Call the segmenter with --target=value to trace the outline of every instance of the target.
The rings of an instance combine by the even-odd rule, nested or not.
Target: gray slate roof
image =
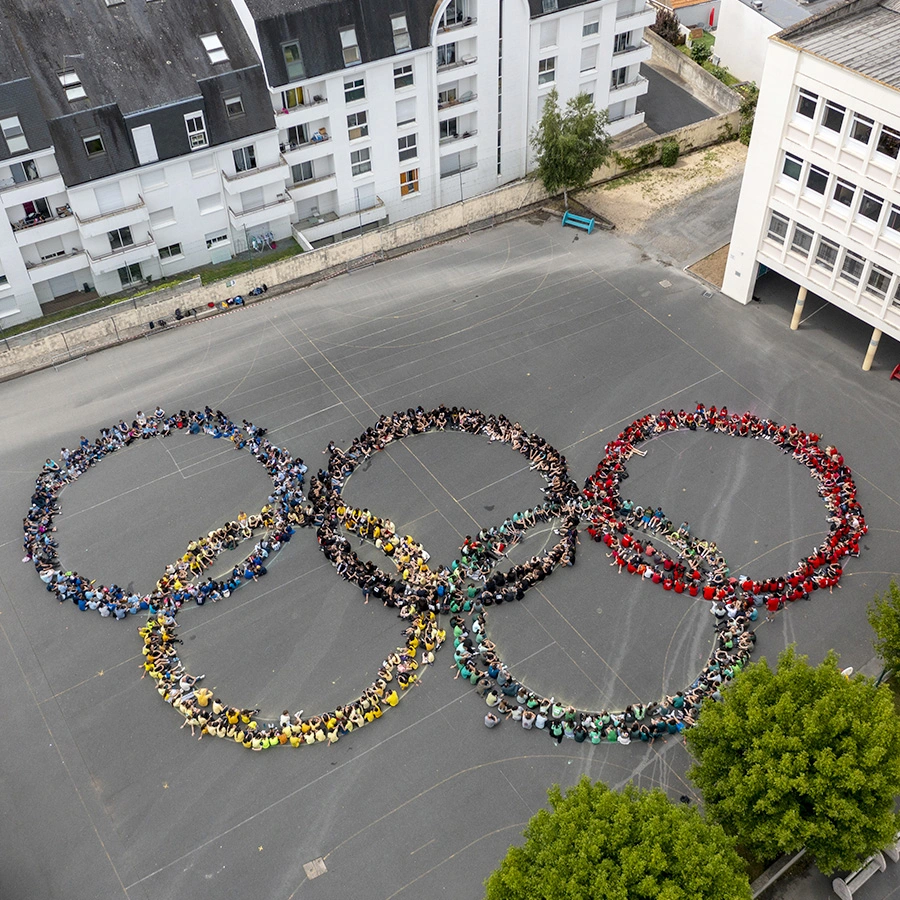
[[[824,58],[896,89],[900,89],[900,0],[849,0],[851,1],[781,32],[778,37],[794,46]]]

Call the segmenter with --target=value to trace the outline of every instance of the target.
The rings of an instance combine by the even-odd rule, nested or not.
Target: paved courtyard
[[[864,607],[899,571],[897,460],[900,449],[900,387],[886,378],[896,347],[883,342],[877,371],[859,371],[867,336],[834,310],[824,310],[795,334],[787,329],[790,308],[778,289],[744,310],[614,234],[582,235],[535,216],[344,276],[291,295],[187,326],[0,386],[4,438],[0,446],[0,695],[4,712],[0,892],[4,898],[173,900],[233,897],[362,900],[480,898],[483,881],[543,802],[550,783],[571,784],[582,775],[694,796],[681,741],[627,747],[554,742],[506,722],[490,732],[483,727],[484,703],[451,673],[452,653],[447,648],[391,714],[332,746],[255,754],[223,741],[193,738],[141,674],[137,621],[117,623],[55,603],[21,556],[21,520],[43,459],[138,410],[213,407],[268,428],[271,438],[316,468],[330,439],[345,445],[385,411],[446,403],[506,414],[561,448],[579,485],[591,472],[609,439],[643,412],[704,402],[796,423],[840,447],[855,473],[870,527],[863,556],[847,565],[842,589],[792,608],[760,629],[759,654],[773,658],[791,640],[816,661],[834,646],[845,664],[862,667],[873,657]],[[272,563],[269,576],[216,606],[188,609],[180,615],[183,658],[223,697],[275,717],[283,709],[321,710],[357,695],[400,639],[401,621],[334,575],[309,531],[300,533]],[[594,709],[655,697],[691,681],[709,650],[712,620],[703,604],[646,587],[610,568],[602,548],[583,538],[575,567],[557,572],[521,602],[489,613],[489,632],[518,677],[542,691]],[[62,561],[91,577],[145,590],[193,537],[264,501],[269,481],[252,461],[207,438],[178,435],[117,453],[63,492],[58,520]],[[634,459],[624,493],[691,521],[695,533],[718,541],[734,570],[757,576],[782,572],[819,542],[827,524],[808,473],[766,443],[681,433],[652,443],[645,459]],[[422,540],[436,560],[453,558],[465,533],[541,501],[540,481],[511,449],[461,434],[427,434],[393,447],[356,471],[344,492]],[[890,870],[859,893],[862,900],[882,900],[898,882]],[[538,528],[521,550],[535,553],[550,536]],[[685,243],[684,261],[701,255]]]

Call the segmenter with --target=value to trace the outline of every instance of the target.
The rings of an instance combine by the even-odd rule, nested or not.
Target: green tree
[[[876,653],[883,662],[885,669],[900,673],[900,588],[893,579],[884,595],[875,599],[868,609],[868,620],[875,634],[873,645]]]
[[[741,121],[739,129],[739,139],[744,145],[749,145],[752,133],[759,94],[759,89],[755,82],[750,82],[741,88],[741,101],[739,107]]]
[[[711,58],[712,54],[711,48],[706,44],[700,41],[694,41],[691,47],[690,53],[692,60],[701,66]]]
[[[823,873],[854,868],[862,858],[894,840],[900,821],[894,810],[895,797],[900,791],[900,724],[887,686],[877,688],[861,675],[849,680],[841,674],[833,650],[817,668],[789,647],[781,656],[774,673],[764,659],[748,666],[725,692],[723,702],[704,704],[695,726],[686,733],[687,745],[698,761],[688,774],[702,791],[706,812],[760,862],[806,847]]]
[[[552,812],[543,808],[531,819],[525,831],[525,845],[511,847],[500,867],[486,880],[486,900],[646,900],[749,900],[749,882],[732,841],[719,826],[707,824],[695,808],[674,804],[658,789],[646,793],[629,784],[620,794],[585,776],[563,796],[557,785],[548,792]]]
[[[649,27],[663,39],[674,46],[678,46],[684,43],[685,39],[680,30],[678,17],[669,9],[658,7],[657,10],[655,23]]]
[[[530,139],[536,158],[537,166],[536,173],[548,191],[555,194],[562,190],[566,208],[568,208],[568,191],[583,188],[589,181],[594,171],[606,161],[610,153],[612,140],[606,130],[608,119],[607,111],[598,111],[587,94],[582,93],[569,100],[564,110],[560,110],[558,94],[555,87],[546,97],[541,118]]]

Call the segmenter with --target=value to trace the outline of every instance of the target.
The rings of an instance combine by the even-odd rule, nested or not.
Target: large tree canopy
[[[554,194],[562,190],[568,207],[568,191],[583,188],[589,181],[594,171],[605,162],[610,152],[611,139],[606,130],[608,116],[606,111],[597,111],[589,95],[582,93],[569,100],[564,110],[560,110],[558,94],[554,87],[545,98],[542,116],[530,139],[536,156],[537,174],[548,191]]]
[[[882,597],[876,597],[868,612],[869,622],[875,633],[874,648],[886,668],[900,675],[900,587],[892,580],[888,589]]]
[[[600,782],[594,784],[585,776],[563,796],[556,785],[548,792],[552,811],[542,809],[531,819],[525,831],[526,843],[520,847],[512,846],[500,866],[486,881],[486,900],[661,900],[749,900],[749,882],[732,842],[718,826],[707,824],[695,808],[674,804],[660,791],[643,792],[629,785],[619,794]]]
[[[783,653],[774,672],[764,659],[748,666],[725,692],[723,702],[704,704],[696,725],[686,733],[687,745],[698,761],[689,774],[702,792],[707,813],[760,861],[806,847],[825,874],[839,868],[852,869],[867,855],[893,841],[900,819],[894,812],[895,797],[900,791],[900,725],[888,687],[877,688],[861,675],[849,680],[840,673],[834,652],[815,668],[790,647]]]

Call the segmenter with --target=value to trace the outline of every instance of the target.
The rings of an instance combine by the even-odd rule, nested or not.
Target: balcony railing
[[[89,251],[85,251],[89,259],[93,262],[97,262],[109,259],[115,256],[124,254],[130,251],[154,245],[154,239],[152,236],[142,241],[126,245],[113,249],[106,253],[95,255]]]
[[[66,218],[72,214],[70,207],[67,203],[65,206],[58,207],[55,214],[49,214],[45,215],[37,213],[19,220],[16,222],[11,222],[12,229],[14,232],[26,230],[57,219]]]
[[[475,17],[466,17],[453,23],[445,23],[439,27],[438,32],[441,34],[446,33],[476,24],[478,19]]]
[[[18,181],[11,177],[0,179],[0,192],[22,187],[29,185],[38,185],[53,178],[58,178],[60,173],[56,172],[48,175],[41,176],[37,178]]]
[[[335,173],[334,172],[318,176],[314,178],[296,182],[288,186],[288,190],[297,189],[323,182],[335,177]]]
[[[284,167],[288,165],[287,161],[282,155],[277,161],[264,166],[258,166],[231,174],[224,171],[222,173],[226,181],[231,182]]]
[[[473,137],[478,133],[477,129],[472,129],[459,134],[449,135],[439,139],[439,144],[442,146],[450,143],[468,138]]]
[[[28,270],[39,268],[57,262],[62,259],[69,258],[83,254],[84,250],[81,248],[73,248],[70,252],[62,251],[60,253],[42,258],[40,261],[36,262],[25,261],[25,265]]]
[[[463,94],[453,99],[449,99],[442,102],[438,101],[438,109],[441,110],[466,103],[477,99],[477,93],[472,91],[468,91]]]
[[[458,166],[458,167],[449,171],[442,171],[440,177],[443,178],[454,176],[478,167],[476,162]]]
[[[437,66],[437,71],[442,72],[471,65],[477,62],[477,56],[465,56],[451,62],[445,63]]]
[[[623,54],[624,54],[649,47],[649,42],[642,40],[636,44],[627,46],[619,50],[614,50],[613,56],[614,58]]]
[[[307,109],[327,103],[326,98],[319,96],[319,98],[308,101],[289,107],[284,107],[280,109],[275,109],[274,112],[276,116],[287,115],[297,111]]]
[[[640,76],[632,80],[621,84],[615,84],[611,85],[610,90],[611,93],[627,89],[647,82],[647,78]]]
[[[294,226],[297,229],[309,229],[319,225],[344,219],[353,219],[373,210],[384,208],[384,202],[380,197],[376,196],[373,201],[364,206],[347,208],[342,214],[335,211],[325,211],[298,221]]]
[[[229,206],[228,208],[230,213],[233,218],[239,218],[260,212],[269,209],[277,208],[290,202],[290,198],[286,195],[279,195],[276,200],[261,204],[255,206],[241,211],[236,211]]]
[[[310,139],[304,142],[285,142],[280,145],[282,153],[290,152],[299,149],[327,142],[331,140],[331,136],[326,133],[316,132]]]
[[[79,224],[85,225],[127,212],[139,209],[145,206],[143,198],[139,193],[137,203],[135,203],[91,216],[83,218],[76,213],[74,215]]]

